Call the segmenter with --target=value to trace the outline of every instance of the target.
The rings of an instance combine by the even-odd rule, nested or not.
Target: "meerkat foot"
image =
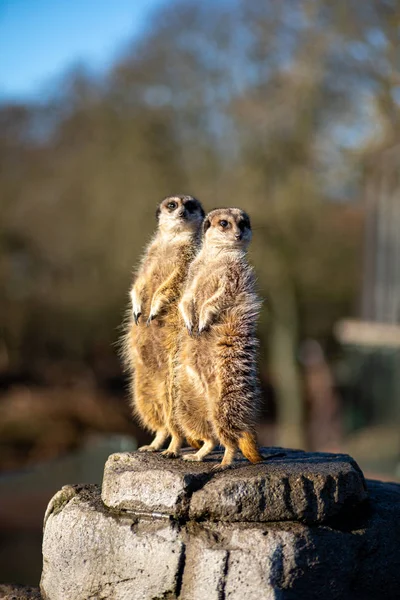
[[[182,439],[179,435],[173,434],[169,445],[167,449],[162,452],[162,455],[167,458],[177,458],[179,457],[181,453]]]
[[[213,467],[212,470],[213,472],[217,472],[225,470],[231,467],[235,457],[236,452],[236,448],[233,446],[228,445],[230,446],[225,446],[225,450],[223,458],[221,462]]]
[[[154,438],[150,445],[145,445],[138,448],[139,452],[156,452],[161,450],[168,436],[168,432],[162,428],[156,432],[156,434]]]
[[[156,452],[160,450],[161,449],[154,447],[156,446],[149,445],[145,445],[138,448],[138,451],[143,452]]]
[[[162,450],[161,454],[163,457],[168,458],[173,458],[171,459],[178,458],[180,455],[180,451],[174,451],[167,449],[163,451]]]
[[[221,472],[230,469],[234,465],[230,464],[223,464],[222,462],[218,464],[213,466],[211,470],[213,472]]]
[[[197,461],[202,462],[206,455],[208,455],[214,449],[217,443],[215,440],[206,440],[203,445],[196,453],[188,454],[184,456],[183,455],[184,460],[193,461]]]
[[[195,461],[199,462],[203,461],[203,459],[200,455],[199,457],[197,451],[196,453],[186,454],[183,457],[184,461],[197,462]]]

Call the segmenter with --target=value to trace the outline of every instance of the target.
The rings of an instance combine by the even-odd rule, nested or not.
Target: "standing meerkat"
[[[246,259],[246,250],[252,236],[249,216],[238,208],[215,209],[206,216],[203,225],[204,238],[202,248],[190,267],[187,281],[179,308],[187,330],[182,332],[176,371],[177,386],[178,390],[175,407],[177,420],[186,436],[203,442],[202,447],[194,454],[185,455],[183,459],[201,461],[220,442],[225,448],[223,459],[216,469],[223,469],[231,464],[238,448],[252,464],[263,460],[257,447],[254,427],[260,402],[260,394],[256,363],[258,344],[256,333],[256,323],[261,305],[255,290],[255,274]]]
[[[179,195],[164,198],[157,210],[158,228],[146,250],[138,269],[136,279],[130,292],[132,308],[127,331],[123,339],[123,357],[131,376],[131,401],[133,410],[143,426],[156,435],[150,445],[142,446],[139,451],[159,451],[167,439],[171,435],[171,442],[164,454],[171,457],[177,456],[183,441],[179,428],[175,425],[172,408],[173,396],[173,367],[176,356],[178,331],[181,326],[178,307],[189,266],[198,249],[204,212],[200,202],[191,196]]]

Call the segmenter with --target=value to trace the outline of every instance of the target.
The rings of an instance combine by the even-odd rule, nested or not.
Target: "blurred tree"
[[[396,49],[399,20],[399,2],[306,0],[226,1],[220,3],[183,0],[160,8],[149,28],[102,78],[95,78],[82,69],[68,73],[46,105],[0,106],[0,241],[1,329],[13,368],[35,367],[35,360],[59,354],[81,358],[99,344],[110,344],[117,336],[132,270],[154,226],[154,206],[161,197],[176,192],[194,193],[209,207],[239,204],[251,214],[255,233],[252,254],[263,295],[268,295],[270,310],[264,310],[260,331],[276,389],[282,444],[305,445],[302,383],[296,354],[300,339],[311,336],[326,340],[337,317],[354,312],[358,288],[362,212],[348,203],[357,197],[364,156],[370,137],[399,135],[399,86]]]

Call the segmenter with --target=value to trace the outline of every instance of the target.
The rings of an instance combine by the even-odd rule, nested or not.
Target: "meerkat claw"
[[[178,458],[179,456],[179,452],[170,451],[168,450],[163,450],[165,451],[161,452],[161,455],[166,458]]]
[[[136,326],[137,325],[139,324],[139,319],[142,313],[141,312],[135,313],[134,311],[133,315]]]
[[[151,313],[146,322],[147,327],[150,326],[151,322],[155,319],[156,315],[153,315]]]
[[[214,465],[211,470],[213,472],[221,472],[230,469],[232,465],[223,465],[221,462],[220,464]]]
[[[200,320],[198,328],[198,330],[197,334],[200,335],[209,328],[209,323],[206,321],[204,321]]]

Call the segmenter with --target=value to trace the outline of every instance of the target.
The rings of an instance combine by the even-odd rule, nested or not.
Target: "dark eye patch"
[[[186,210],[190,213],[194,213],[197,207],[197,206],[195,202],[191,200],[190,200],[186,202],[184,206],[185,206]]]
[[[244,225],[244,228],[249,228],[247,229],[251,230],[251,225],[250,220],[247,214],[244,214],[243,219],[242,217],[241,223],[245,224]],[[239,226],[240,228],[240,223]],[[241,230],[243,231],[242,228]]]
[[[239,230],[242,232],[244,232],[245,229],[248,228],[248,224],[245,220],[241,220],[238,224]]]

